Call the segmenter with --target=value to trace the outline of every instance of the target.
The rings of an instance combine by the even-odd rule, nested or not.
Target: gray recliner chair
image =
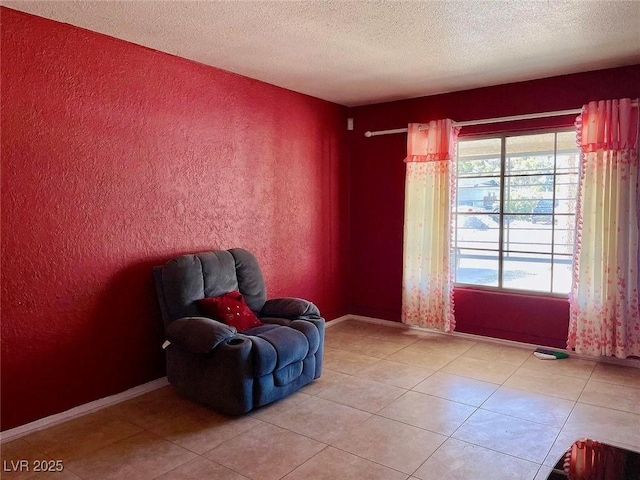
[[[263,277],[255,257],[246,250],[237,248],[181,256],[153,269],[155,283],[167,339],[171,344],[166,348],[167,375],[169,382],[183,395],[227,415],[239,415],[287,396],[321,375],[324,339],[324,320],[313,303],[298,298],[282,298],[267,300]],[[236,290],[242,294],[248,306],[264,324],[239,333],[235,328],[201,314],[196,301],[206,297],[216,297]]]

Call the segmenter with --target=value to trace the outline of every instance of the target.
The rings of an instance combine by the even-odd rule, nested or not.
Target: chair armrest
[[[212,350],[220,343],[233,337],[237,334],[237,329],[210,318],[202,317],[184,317],[172,322],[167,329],[166,336],[169,342],[179,345],[193,353],[208,353]]]
[[[260,313],[260,317],[270,317],[291,319],[306,318],[320,318],[320,312],[316,305],[304,299],[287,297],[267,300],[264,305]]]

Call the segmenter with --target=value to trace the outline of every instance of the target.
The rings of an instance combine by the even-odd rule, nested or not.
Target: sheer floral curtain
[[[630,99],[590,102],[583,110],[576,123],[578,142],[581,153],[581,176],[578,189],[577,238],[574,260],[574,276],[570,302],[570,321],[567,345],[578,353],[621,357],[640,356],[639,274],[638,270],[639,246],[638,212],[640,197],[638,190],[638,107]]]
[[[445,119],[423,124],[410,124],[408,130],[408,145],[407,149],[403,258],[402,321],[407,324],[438,329],[445,332],[453,331],[455,325],[453,306],[453,286],[450,260],[451,238],[451,207],[454,191],[454,166],[455,149],[459,128],[453,127],[451,120]]]

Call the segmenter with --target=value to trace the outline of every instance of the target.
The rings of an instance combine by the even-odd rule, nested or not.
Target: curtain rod
[[[578,109],[574,109],[528,114],[519,115],[475,120],[458,122],[453,122],[453,125],[458,127],[471,126],[495,123],[533,119],[578,114],[582,113],[582,108]],[[406,128],[395,129],[376,131],[368,131],[364,133],[365,137],[402,133],[405,133],[409,130]],[[633,101],[631,106],[638,107],[638,101]]]

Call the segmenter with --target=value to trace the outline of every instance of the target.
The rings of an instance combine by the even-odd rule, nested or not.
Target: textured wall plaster
[[[270,297],[286,295],[310,298],[330,318],[345,313],[347,299],[346,110],[342,107],[85,30],[1,8],[2,72],[2,430],[130,388],[163,375],[162,330],[151,278],[151,267],[179,254],[218,248],[244,247],[254,252],[261,263]]]
[[[401,309],[402,249],[405,167],[402,160],[406,155],[406,135],[393,135],[365,138],[364,131],[400,128],[411,122],[423,122],[443,118],[461,121],[579,108],[591,100],[631,97],[640,97],[640,65],[563,76],[361,107],[350,109],[349,116],[354,118],[355,130],[350,133],[350,241],[353,246],[358,245],[357,254],[350,256],[350,313],[366,315],[399,321]],[[560,347],[565,346],[568,324],[568,302],[564,299],[511,295],[456,289],[456,330],[465,332]],[[576,115],[462,128],[460,136],[556,127],[572,127]]]

